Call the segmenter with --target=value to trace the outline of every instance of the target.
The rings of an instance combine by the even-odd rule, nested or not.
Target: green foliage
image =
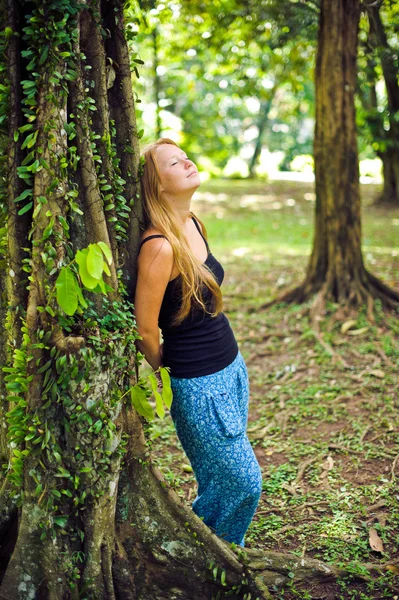
[[[299,5],[290,10],[291,3],[286,4],[283,17],[274,3],[249,3],[245,8],[238,2],[227,0],[218,3],[208,2],[187,6],[182,3],[178,11],[165,4],[159,4],[147,19],[148,31],[142,28],[138,39],[146,64],[142,69],[142,82],[146,98],[153,103],[153,89],[159,85],[159,107],[164,136],[168,134],[170,120],[174,117],[172,130],[182,129],[181,142],[187,151],[202,167],[215,175],[219,174],[231,157],[245,151],[249,157],[256,141],[256,131],[267,112],[264,142],[270,149],[288,151],[287,164],[297,154],[311,152],[311,130],[305,120],[313,117],[312,67],[315,48],[314,36],[317,17]],[[147,31],[158,34],[158,62],[157,79],[153,81],[153,38]],[[148,127],[148,113],[145,113],[146,135],[153,138],[154,132]]]
[[[173,397],[168,369],[164,367],[160,367],[158,371],[148,375],[147,380],[141,379],[135,386],[130,389],[131,403],[140,415],[144,417],[149,421],[153,421],[155,417],[153,408],[148,400],[152,393],[155,399],[155,412],[158,417],[163,419],[165,415],[165,410],[164,405],[170,410]],[[158,392],[159,378],[161,379],[162,383],[161,393]]]
[[[103,273],[110,275],[108,265],[112,265],[112,255],[111,251],[105,243],[100,242],[95,244],[91,244],[86,248],[77,252],[75,260],[78,267],[78,274],[81,282],[84,289],[105,294],[113,289],[103,281]],[[67,315],[74,315],[80,303],[82,308],[87,308],[87,303],[84,298],[78,281],[72,269],[73,261],[69,265],[61,268],[60,273],[56,281],[57,301],[59,305]]]

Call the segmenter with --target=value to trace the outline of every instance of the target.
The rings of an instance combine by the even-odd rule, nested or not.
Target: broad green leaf
[[[137,386],[132,387],[130,391],[132,403],[137,412],[148,420],[150,421],[154,419],[154,415],[153,410],[147,399],[144,390],[140,386],[136,385]]]
[[[110,249],[107,244],[101,241],[96,244],[101,248],[101,249],[104,254],[109,265],[113,264],[112,263],[112,253]]]
[[[170,410],[173,398],[173,393],[171,387],[171,382],[168,370],[164,367],[160,367],[160,372],[162,383],[162,397],[165,404]]]
[[[99,284],[99,280],[93,277],[90,274],[87,269],[87,263],[86,261],[88,253],[88,249],[87,248],[77,251],[76,256],[76,261],[79,267],[79,275],[83,284],[87,289],[92,290]]]
[[[67,315],[73,315],[76,311],[78,304],[78,295],[77,293],[78,283],[74,275],[69,267],[63,267],[61,270],[56,282],[57,296],[57,302]]]
[[[86,263],[88,272],[93,277],[98,280],[102,277],[103,269],[103,255],[101,250],[97,244],[90,244],[88,248],[88,252],[87,259]]]
[[[157,389],[158,387],[158,383],[156,378],[154,374],[150,373],[148,377],[150,381],[152,389],[156,402],[156,414],[162,419],[164,418],[165,412],[161,395],[158,391]]]

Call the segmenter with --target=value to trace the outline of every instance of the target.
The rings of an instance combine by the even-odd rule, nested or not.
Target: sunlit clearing
[[[251,249],[247,247],[240,247],[242,248],[237,248],[232,251],[232,254],[237,257],[242,257],[249,253],[251,253]]]

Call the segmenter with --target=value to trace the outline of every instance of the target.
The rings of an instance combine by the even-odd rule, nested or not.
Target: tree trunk
[[[8,42],[0,58],[7,57],[8,102],[0,104],[0,117],[7,116],[9,163],[1,163],[9,187],[0,199],[0,219],[7,210],[7,228],[0,231],[0,250],[4,249],[4,233],[8,237],[7,255],[0,257],[0,300],[8,313],[0,318],[1,358],[6,367],[1,373],[2,412],[1,451],[9,466],[0,490],[0,600],[54,599],[139,600],[157,599],[204,600],[231,592],[230,598],[269,598],[268,586],[283,584],[294,576],[308,582],[331,579],[342,573],[317,561],[292,558],[274,553],[237,552],[217,537],[167,487],[151,462],[145,439],[142,420],[126,400],[126,395],[135,378],[135,341],[137,333],[126,291],[133,280],[142,214],[138,193],[139,156],[122,0],[94,0],[86,5],[72,0],[37,0],[28,4],[9,0],[6,13]],[[103,280],[95,287],[110,294],[89,292],[96,262],[86,261],[86,272],[76,267],[87,243],[106,245],[113,258],[105,270],[108,291]],[[63,294],[77,303],[62,310],[55,298]],[[108,56],[115,73],[104,77]],[[70,274],[62,292],[60,273]]]
[[[381,153],[381,158],[383,165],[383,189],[381,194],[375,203],[393,207],[399,207],[399,149],[392,145],[386,151]],[[396,146],[397,140],[392,140]]]
[[[329,299],[351,309],[367,304],[369,318],[372,319],[373,298],[380,298],[386,306],[395,307],[399,301],[399,295],[365,270],[361,249],[361,230],[358,161],[354,98],[356,82],[356,65],[357,41],[360,7],[358,0],[322,0],[321,7],[315,77],[316,87],[316,123],[314,147],[316,191],[315,232],[312,251],[305,280],[300,286],[284,294],[278,301],[301,302],[318,293],[313,309],[314,318],[323,310],[325,300]]]
[[[261,102],[259,113],[259,120],[257,125],[258,129],[258,134],[255,145],[254,152],[249,165],[249,173],[248,177],[252,179],[255,175],[255,169],[258,164],[262,149],[263,141],[263,137],[268,121],[269,114],[270,110],[277,86],[274,86],[271,92],[269,99],[266,101]]]
[[[387,104],[389,119],[389,131],[384,131],[383,149],[378,153],[383,163],[383,191],[376,203],[394,207],[399,205],[399,124],[398,120],[399,114],[399,87],[397,73],[397,67],[393,52],[389,45],[379,11],[380,7],[378,3],[365,4],[369,20],[370,28],[368,37],[370,44],[376,51],[380,61],[387,91]]]

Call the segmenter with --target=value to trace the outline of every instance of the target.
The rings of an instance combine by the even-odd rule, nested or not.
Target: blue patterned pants
[[[198,483],[198,494],[192,506],[195,513],[223,539],[244,546],[244,535],[252,519],[259,501],[262,485],[260,468],[246,434],[249,390],[246,366],[240,353],[228,367],[211,375],[193,378],[171,378],[173,397],[171,412],[178,436],[192,466]]]

